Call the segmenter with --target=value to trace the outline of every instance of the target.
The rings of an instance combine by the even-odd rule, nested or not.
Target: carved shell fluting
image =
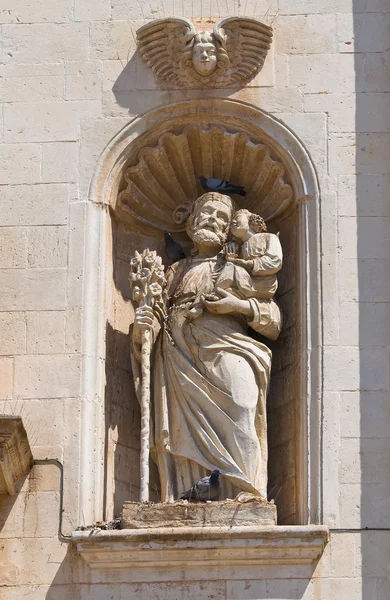
[[[274,219],[290,207],[293,201],[293,188],[284,180],[285,170],[280,162],[272,158],[269,148],[264,144],[252,142],[247,134],[242,132],[232,133],[219,126],[204,128],[189,124],[180,134],[165,133],[160,137],[156,146],[143,148],[139,153],[137,163],[126,169],[124,176],[124,188],[119,194],[117,208],[128,223],[138,229],[146,228],[147,233],[156,235],[165,230],[176,232],[185,231],[185,221],[193,201],[204,192],[199,182],[199,176],[203,175],[207,178],[216,178],[225,179],[236,185],[244,186],[247,193],[245,197],[235,196],[235,201],[240,208],[246,208],[262,216],[267,221]]]

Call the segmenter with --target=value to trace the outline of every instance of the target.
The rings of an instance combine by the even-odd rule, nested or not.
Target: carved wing
[[[138,29],[137,34],[137,41],[140,53],[142,57],[152,69],[158,78],[162,80],[173,82],[177,79],[180,56],[184,50],[185,46],[196,34],[195,30],[191,22],[187,19],[173,18],[168,18],[154,21]]]
[[[236,82],[245,81],[253,78],[263,65],[272,41],[272,28],[256,19],[232,17],[219,20],[214,26],[214,35],[220,42],[228,54],[230,61],[229,78],[230,82]]]

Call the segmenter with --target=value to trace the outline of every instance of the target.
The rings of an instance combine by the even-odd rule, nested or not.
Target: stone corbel
[[[6,493],[13,496],[16,492],[16,483],[21,476],[25,474],[31,469],[33,462],[33,458],[25,429],[20,416],[8,416],[2,415],[0,418],[0,495]]]

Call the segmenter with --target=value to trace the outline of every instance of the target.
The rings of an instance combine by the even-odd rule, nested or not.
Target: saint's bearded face
[[[194,243],[210,244],[216,246],[222,246],[227,238],[231,215],[231,211],[226,204],[211,199],[203,204],[195,215],[193,221],[193,225],[191,233],[191,237]]]

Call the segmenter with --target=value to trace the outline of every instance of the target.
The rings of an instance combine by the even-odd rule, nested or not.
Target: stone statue
[[[240,85],[250,80],[261,69],[272,41],[272,28],[258,20],[242,17],[233,17],[220,20],[214,24],[213,31],[197,31],[188,19],[170,18],[154,21],[140,28],[137,32],[137,41],[141,56],[154,71],[159,81],[174,87],[226,87],[230,85]]]
[[[271,366],[271,352],[267,346],[250,335],[249,328],[274,341],[279,336],[281,325],[280,311],[272,297],[276,286],[268,279],[268,284],[258,286],[259,281],[273,276],[281,268],[282,254],[277,235],[272,247],[265,241],[262,255],[253,256],[243,247],[239,249],[240,256],[229,251],[227,244],[231,226],[239,240],[242,228],[249,229],[249,237],[260,235],[250,215],[235,213],[234,201],[228,196],[212,192],[197,198],[187,222],[187,232],[194,245],[190,256],[173,264],[166,272],[165,304],[167,317],[159,320],[153,307],[144,305],[136,309],[133,337],[135,365],[139,364],[141,338],[146,330],[151,333],[154,343],[151,367],[152,395],[152,409],[151,452],[160,473],[162,502],[175,500],[195,482],[217,468],[221,474],[222,490],[219,499],[234,498],[241,490],[266,498],[267,492],[267,447],[266,402]],[[263,267],[255,262],[263,258]]]

